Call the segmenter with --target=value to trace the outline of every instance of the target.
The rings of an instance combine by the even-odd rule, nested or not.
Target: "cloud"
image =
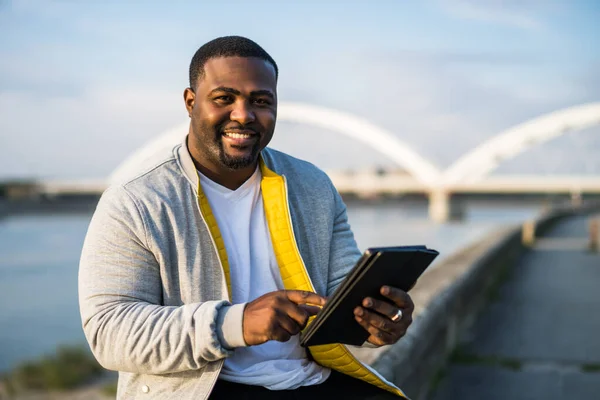
[[[0,91],[0,146],[2,156],[0,160],[0,178],[21,177],[101,178],[106,176],[129,154],[143,144],[186,117],[180,92],[142,87],[126,87],[120,88],[94,87],[88,89],[80,95],[68,97],[39,97],[23,91]]]
[[[539,1],[510,1],[490,0],[486,1],[468,0],[443,0],[439,2],[442,10],[452,17],[464,20],[501,25],[522,29],[534,31],[539,31],[546,28],[544,22],[538,17],[533,15],[532,9],[537,10],[543,3]]]
[[[398,61],[413,60],[419,60],[425,62],[431,62],[442,63],[448,65],[469,65],[489,67],[522,66],[540,66],[546,64],[551,61],[543,57],[529,53],[521,53],[517,52],[505,53],[501,53],[497,51],[476,51],[438,50],[434,51],[416,50],[401,50],[385,55],[383,62],[397,57]],[[382,55],[374,55],[374,57],[379,57]]]

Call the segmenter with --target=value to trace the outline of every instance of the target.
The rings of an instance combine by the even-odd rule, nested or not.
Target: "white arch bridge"
[[[330,130],[354,139],[386,156],[409,174],[404,175],[365,173],[354,175],[330,172],[330,176],[340,192],[352,192],[361,195],[380,193],[425,193],[430,199],[430,216],[437,221],[446,221],[451,213],[451,196],[455,194],[503,194],[564,193],[576,196],[583,194],[600,194],[600,177],[575,177],[547,178],[536,176],[522,176],[500,177],[489,175],[500,163],[536,146],[566,133],[581,130],[600,124],[600,102],[576,106],[554,112],[531,120],[499,133],[461,157],[443,171],[424,158],[394,134],[366,120],[344,112],[306,104],[283,102],[278,106],[278,120],[311,125]],[[180,142],[188,130],[188,121],[152,140],[126,159],[109,177],[109,182],[118,181],[129,175],[155,154]],[[62,186],[74,187],[73,183],[47,182],[45,188],[48,192],[59,193]]]

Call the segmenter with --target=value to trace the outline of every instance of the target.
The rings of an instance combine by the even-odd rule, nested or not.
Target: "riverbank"
[[[21,400],[76,399],[88,399],[93,398],[102,399],[114,397],[116,393],[116,373],[105,370],[95,359],[87,346],[74,345],[76,346],[62,346],[53,354],[46,355],[37,360],[24,362],[19,365],[9,372],[0,375],[0,400],[10,399]]]
[[[498,288],[507,277],[507,273],[519,258],[528,249],[521,244],[521,226],[514,226],[511,228],[498,230],[472,246],[453,255],[421,278],[411,293],[417,307],[413,324],[405,337],[395,345],[377,349],[356,349],[357,356],[370,364],[390,380],[396,383],[414,400],[424,400],[442,377],[442,372],[449,356],[455,349],[460,340],[471,328],[484,307],[498,295]],[[541,234],[563,219],[588,210],[562,209],[545,215],[537,220],[537,232]]]
[[[476,400],[484,398],[491,400],[512,399],[516,400],[562,398],[573,400],[598,399],[600,391],[600,342],[597,335],[600,330],[600,318],[597,311],[600,306],[600,292],[597,287],[600,280],[600,253],[589,249],[588,232],[590,220],[599,216],[578,215],[559,221],[533,243],[532,247],[515,263],[498,289],[494,301],[490,302],[467,336],[463,337],[450,357],[448,367],[444,369],[436,392],[431,398],[438,400]]]
[[[55,199],[42,197],[38,198],[25,198],[17,200],[11,200],[0,198],[0,221],[4,218],[25,216],[32,215],[60,215],[89,214],[93,213],[99,200],[99,196],[78,196],[76,197],[63,197],[59,199]]]

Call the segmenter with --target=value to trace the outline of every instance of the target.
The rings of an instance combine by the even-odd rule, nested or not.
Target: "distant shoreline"
[[[0,222],[3,218],[34,215],[90,215],[94,212],[101,195],[97,194],[62,195],[58,196],[36,195],[28,195],[16,197],[8,197],[0,195]],[[457,195],[456,200],[466,205],[483,203],[488,204],[511,205],[535,204],[542,205],[560,204],[568,201],[568,196],[556,195],[552,196],[544,195],[539,196],[529,195],[525,196],[521,195],[485,195],[464,197]],[[425,196],[412,194],[408,195],[380,195],[365,197],[358,196],[351,194],[342,194],[342,198],[348,206],[375,205],[389,207],[400,203],[405,206],[426,207],[428,200]],[[588,195],[589,200],[597,197]]]
[[[36,215],[77,214],[91,214],[95,209],[100,196],[75,196],[77,197],[55,199],[41,198],[33,198],[11,199],[0,198],[0,222],[3,218],[18,216]]]

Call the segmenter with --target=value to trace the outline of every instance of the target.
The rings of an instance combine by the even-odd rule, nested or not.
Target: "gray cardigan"
[[[206,399],[210,393],[226,357],[237,347],[244,346],[242,327],[243,305],[231,305],[228,300],[226,284],[214,241],[200,212],[197,200],[198,176],[185,142],[159,158],[151,166],[125,182],[111,186],[102,196],[90,224],[83,248],[79,273],[79,302],[84,332],[94,355],[105,368],[119,371],[118,398],[135,399]],[[264,149],[261,154],[266,166],[277,174],[285,176],[288,187],[288,200],[294,233],[300,253],[316,291],[322,295],[330,295],[355,263],[360,254],[347,221],[345,206],[326,174],[311,164],[271,149]]]

